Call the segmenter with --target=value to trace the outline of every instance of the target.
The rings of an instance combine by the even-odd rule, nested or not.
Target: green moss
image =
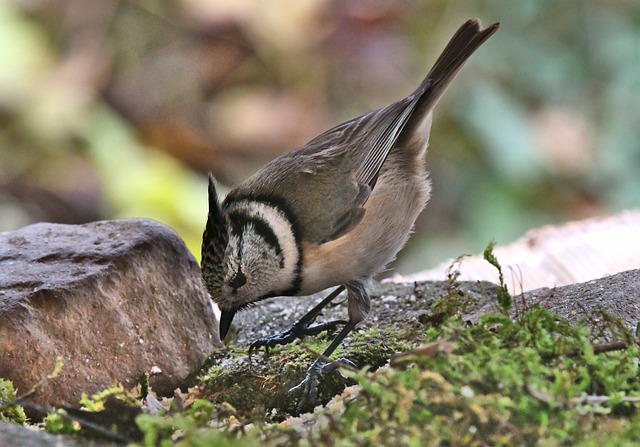
[[[369,366],[372,371],[387,363],[388,359],[395,353],[409,350],[415,347],[416,340],[408,341],[403,333],[402,329],[390,328],[383,329],[375,328],[370,328],[359,332],[349,341],[340,346],[336,351],[333,357],[337,358],[342,357],[348,358],[361,367]]]
[[[223,425],[219,428],[212,427],[212,423],[223,417],[228,417],[235,412],[232,407],[215,405],[207,401],[199,399],[184,412],[170,415],[156,416],[146,414],[139,416],[136,420],[139,426],[144,432],[144,439],[138,444],[146,447],[185,446],[209,446],[213,447],[220,446],[243,446],[252,447],[261,445],[252,433],[241,435],[235,432],[230,424]]]
[[[57,410],[45,416],[44,423],[44,427],[47,432],[54,434],[75,434],[81,431],[80,424],[71,420],[66,416],[66,412],[63,410]]]
[[[247,434],[239,435],[238,426],[213,429],[204,423],[219,406],[209,403],[200,409],[200,416],[178,415],[165,419],[144,418],[143,429],[151,434],[147,445],[155,445],[179,428],[187,434],[180,441],[180,446],[219,445],[234,442],[265,446],[286,445],[348,446],[355,445],[603,445],[631,445],[640,442],[640,413],[631,398],[640,397],[639,347],[636,339],[618,320],[599,311],[597,317],[573,326],[566,320],[539,307],[532,307],[515,320],[503,314],[488,314],[472,327],[455,318],[444,321],[439,327],[426,330],[423,335],[425,342],[453,344],[453,350],[435,351],[427,357],[416,356],[402,368],[343,373],[362,387],[356,400],[346,401],[344,414],[328,415],[328,423],[309,431],[299,432],[268,423],[264,415],[234,412],[235,417],[255,425]],[[240,400],[268,399],[274,396],[284,400],[287,396],[267,385],[283,382],[282,375],[288,367],[302,373],[315,357],[302,344],[275,349],[270,357],[254,356],[256,381],[248,386],[221,364],[208,369],[207,377],[212,380],[226,380],[227,396]],[[403,337],[402,331],[368,329],[360,331],[335,354],[372,365],[379,360],[374,351],[402,351],[413,347]],[[615,351],[598,353],[598,345],[604,338],[626,342],[626,348]],[[260,375],[274,367],[275,376]]]
[[[10,422],[18,424],[24,424],[26,420],[26,416],[22,407],[13,403],[16,401],[16,393],[13,385],[11,381],[0,379],[0,421],[6,422]]]
[[[500,311],[505,314],[508,314],[511,309],[513,302],[512,298],[505,283],[504,276],[501,265],[499,263],[493,251],[495,246],[495,241],[492,240],[485,249],[483,253],[483,258],[490,264],[495,267],[498,273],[499,282],[495,300],[498,302]]]
[[[289,377],[292,373],[302,374],[299,367],[291,366],[286,357],[276,356],[264,357],[260,355],[255,355],[250,358],[245,352],[240,355],[234,350],[231,355],[221,355],[218,364],[209,367],[199,376],[199,383],[205,394],[211,401],[219,403],[226,402],[235,407],[240,415],[253,418],[258,414],[264,417],[269,410],[281,406],[282,400],[286,399],[287,383],[291,381]]]
[[[201,375],[199,380],[205,394],[212,401],[218,403],[227,402],[235,408],[240,416],[254,420],[258,417],[271,421],[279,421],[292,414],[296,414],[296,402],[287,395],[288,390],[303,380],[309,367],[326,348],[333,336],[326,334],[315,337],[310,337],[302,342],[274,348],[268,354],[258,353],[249,358],[246,349],[232,348],[226,353],[220,352],[209,358],[210,365]],[[369,366],[374,370],[386,363],[393,353],[409,349],[414,345],[403,339],[402,332],[394,329],[383,330],[373,328],[359,331],[351,338],[337,349],[332,358],[346,358],[361,366]],[[324,403],[343,390],[351,382],[338,371],[331,374],[325,374],[320,378],[318,390],[319,400]]]
[[[95,425],[102,428],[106,431],[118,435],[118,428],[115,422],[120,414],[128,408],[139,408],[140,405],[135,396],[118,386],[114,386],[89,396],[86,393],[82,393],[80,404],[82,410],[91,413],[102,413],[99,418],[89,418],[83,415],[81,419],[91,422],[98,421]],[[68,415],[67,411],[61,409],[57,409],[47,415],[44,421],[44,427],[47,432],[54,434],[79,434],[79,435],[92,433],[92,428],[82,427],[85,422],[79,423],[77,414]],[[118,408],[107,408],[110,400],[112,405],[117,402]]]
[[[313,443],[320,445],[486,445],[578,444],[591,445],[592,435],[603,440],[613,430],[622,429],[631,442],[640,441],[640,419],[635,405],[624,401],[623,396],[640,396],[640,382],[638,378],[638,347],[634,340],[627,340],[631,344],[625,350],[600,354],[594,354],[593,332],[584,322],[577,327],[539,307],[533,307],[515,322],[503,315],[491,315],[484,318],[475,326],[466,329],[460,321],[449,322],[439,330],[430,332],[433,342],[445,340],[454,342],[455,348],[451,354],[441,352],[432,357],[416,358],[412,366],[401,370],[385,369],[375,373],[362,372],[352,375],[362,387],[361,394],[332,425],[314,435]],[[588,396],[610,396],[610,401],[590,402]],[[611,425],[611,418],[617,418],[618,424]],[[617,333],[618,338],[629,334]]]

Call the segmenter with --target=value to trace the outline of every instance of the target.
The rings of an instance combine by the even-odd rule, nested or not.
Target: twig
[[[627,342],[623,341],[615,341],[617,342],[604,343],[593,345],[593,350],[595,354],[598,354],[610,352],[622,350],[626,349],[629,346]],[[581,351],[580,350],[572,349],[565,354],[570,357],[574,357],[580,355]]]
[[[623,341],[615,341],[617,342],[603,343],[593,346],[594,352],[596,354],[622,350],[626,349],[629,346],[627,342]]]
[[[438,353],[443,352],[449,354],[455,349],[455,343],[449,339],[444,339],[429,344],[420,346],[412,350],[405,352],[393,354],[390,359],[390,366],[395,367],[401,366],[414,360],[418,357],[427,358],[434,358]]]
[[[524,387],[527,393],[528,393],[537,400],[546,404],[551,405],[553,404],[553,397],[535,388],[529,383],[525,383]]]
[[[598,403],[609,403],[613,399],[609,396],[599,395],[587,395],[573,398],[568,401],[568,404],[573,406]],[[552,396],[534,388],[531,384],[527,383],[525,386],[525,390],[533,397],[539,401],[551,405],[555,403]],[[616,399],[617,401],[629,403],[640,403],[640,397],[636,396],[624,396]]]
[[[611,401],[613,399],[609,396],[592,395],[588,396],[583,396],[571,399],[570,403],[577,405],[588,403],[606,403]],[[629,403],[640,403],[640,397],[634,396],[624,396],[620,398],[615,398],[618,400]]]
[[[486,300],[490,306],[493,312],[497,313],[499,312],[498,308],[494,302],[489,296],[487,291],[483,284],[480,280],[477,280],[476,282],[479,288],[481,293]]]
[[[120,434],[113,432],[108,428],[78,416],[69,414],[65,412],[58,411],[55,414],[69,421],[78,423],[83,428],[92,430],[94,432],[99,434],[107,439],[128,444],[133,442],[135,440]],[[33,403],[18,399],[11,403],[7,403],[11,406],[17,405],[34,410],[41,413],[52,414],[55,410],[54,408]]]

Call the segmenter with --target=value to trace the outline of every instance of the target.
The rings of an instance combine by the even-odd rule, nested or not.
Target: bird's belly
[[[316,246],[306,245],[303,250],[304,256],[302,274],[301,295],[311,294],[352,280],[369,278],[383,269],[393,259],[406,242],[411,232],[416,219],[428,200],[430,187],[423,173],[405,178],[390,178],[386,175],[381,176],[375,189],[365,206],[366,210],[363,220],[351,231],[338,239]]]

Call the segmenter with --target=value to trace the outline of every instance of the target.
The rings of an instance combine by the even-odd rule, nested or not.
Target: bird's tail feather
[[[461,26],[450,40],[430,71],[414,94],[421,95],[413,115],[419,117],[423,116],[433,108],[451,82],[472,54],[499,29],[500,23],[495,23],[485,29],[481,29],[480,20],[471,18]]]

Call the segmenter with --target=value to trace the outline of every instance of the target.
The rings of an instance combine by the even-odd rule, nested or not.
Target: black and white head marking
[[[238,309],[265,298],[272,296],[293,294],[298,291],[301,283],[302,255],[299,231],[297,224],[287,205],[281,200],[271,198],[259,197],[257,198],[234,198],[226,200],[223,205],[224,213],[228,221],[228,241],[224,257],[220,259],[221,281],[211,293],[213,298],[222,309]]]

